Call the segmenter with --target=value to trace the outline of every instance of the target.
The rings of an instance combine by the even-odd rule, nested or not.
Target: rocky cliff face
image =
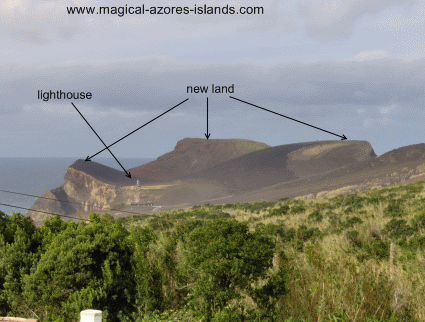
[[[76,214],[86,215],[91,212],[101,212],[122,207],[129,204],[141,204],[154,203],[158,198],[157,191],[157,187],[140,187],[135,184],[136,179],[130,179],[124,176],[123,172],[102,165],[92,161],[76,160],[66,171],[63,184],[56,188],[48,190],[39,198],[35,202],[31,209],[51,213],[56,213],[76,217]],[[31,216],[37,225],[41,225],[42,222],[49,214],[33,211],[27,211],[27,215]]]

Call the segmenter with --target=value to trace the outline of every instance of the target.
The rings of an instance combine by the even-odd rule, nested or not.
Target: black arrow
[[[126,169],[125,169],[114,155],[109,149],[100,137],[81,113],[73,103],[71,103],[77,111],[85,121],[92,130],[96,135],[102,143],[114,158],[124,171],[125,172],[127,177],[130,178],[131,178],[131,173],[126,171]],[[86,161],[89,161],[91,160],[87,160],[87,158],[86,157]]]
[[[140,127],[116,141],[108,146],[105,145],[105,148],[95,154],[91,156],[88,156],[85,161],[91,161],[90,159],[114,145],[130,135],[157,119],[163,115],[167,113],[178,106],[190,99],[188,97],[187,99],[181,102],[168,110],[150,121],[146,123]]]
[[[207,139],[208,140],[210,136],[210,133],[208,133],[208,96],[207,98],[207,133],[205,133],[205,135]]]
[[[341,138],[341,140],[345,140],[348,138],[343,134],[342,136],[328,131],[314,126],[300,121],[294,119],[281,114],[275,112],[258,106],[248,102],[246,102],[237,98],[229,96],[231,98],[244,103],[264,110],[278,115],[289,119],[300,123],[317,129],[331,134],[337,136]]]

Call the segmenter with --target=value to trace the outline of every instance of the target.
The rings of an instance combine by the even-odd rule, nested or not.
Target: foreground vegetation
[[[78,321],[81,309],[101,309],[105,321],[425,321],[425,200],[424,181],[414,184],[367,191],[328,199],[308,201],[293,199],[243,204],[207,205],[146,216],[137,216],[115,219],[109,215],[90,214],[89,223],[63,222],[58,215],[45,220],[42,227],[36,228],[29,218],[16,213],[9,217],[0,212],[0,316],[35,317],[42,321]]]

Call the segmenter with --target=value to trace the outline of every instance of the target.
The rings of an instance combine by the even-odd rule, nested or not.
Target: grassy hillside
[[[249,153],[260,150],[269,147],[263,143],[245,139],[235,139],[239,144],[240,145],[240,149],[242,153]]]
[[[191,220],[215,220],[221,218],[233,218],[242,222],[248,222],[251,230],[260,229],[274,237],[287,256],[289,271],[288,292],[277,305],[280,316],[287,321],[420,321],[425,319],[425,237],[425,200],[424,181],[413,184],[372,190],[346,195],[339,195],[330,199],[305,200],[283,199],[279,201],[229,204],[216,206],[206,205],[178,211],[170,211],[153,216],[136,216],[119,219],[127,226],[149,226],[159,233],[172,230],[178,225]],[[231,306],[236,310],[255,308],[251,300],[245,298]],[[390,254],[391,243],[394,248],[394,258],[391,265]]]
[[[0,213],[0,315],[10,314],[23,317],[37,316],[40,321],[75,321],[80,310],[91,308],[103,310],[104,321],[392,321],[425,321],[425,182],[413,184],[307,201],[302,199],[282,199],[275,201],[198,206],[177,211],[170,211],[148,216],[137,216],[115,219],[109,215],[90,214],[89,223],[63,222],[57,215],[45,221],[43,227],[33,227],[29,218],[15,214],[9,219]]]

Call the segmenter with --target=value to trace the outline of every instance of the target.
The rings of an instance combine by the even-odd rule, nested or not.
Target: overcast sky
[[[378,155],[402,146],[424,142],[425,100],[425,0],[383,0],[203,1],[126,1],[0,0],[0,156],[57,157],[85,157],[96,153],[104,147],[71,104],[75,104],[106,144],[112,143],[188,98],[187,101],[110,148],[117,157],[155,158],[173,149],[177,141],[186,137],[203,138],[207,130],[207,96],[209,101],[209,125],[210,139],[244,138],[267,143],[272,146],[308,141],[340,139],[335,136],[229,98],[231,96],[354,140],[368,140]],[[154,15],[67,15],[67,6],[105,6],[188,7],[201,6],[205,4],[216,7],[233,6],[237,12],[242,7],[265,7],[262,15],[225,14],[207,15],[194,14]],[[46,102],[37,98],[37,91],[92,92],[91,100],[50,100]],[[234,94],[187,94],[187,86],[209,86],[209,92],[212,84],[223,86],[234,85]],[[106,150],[98,156],[109,157]]]

